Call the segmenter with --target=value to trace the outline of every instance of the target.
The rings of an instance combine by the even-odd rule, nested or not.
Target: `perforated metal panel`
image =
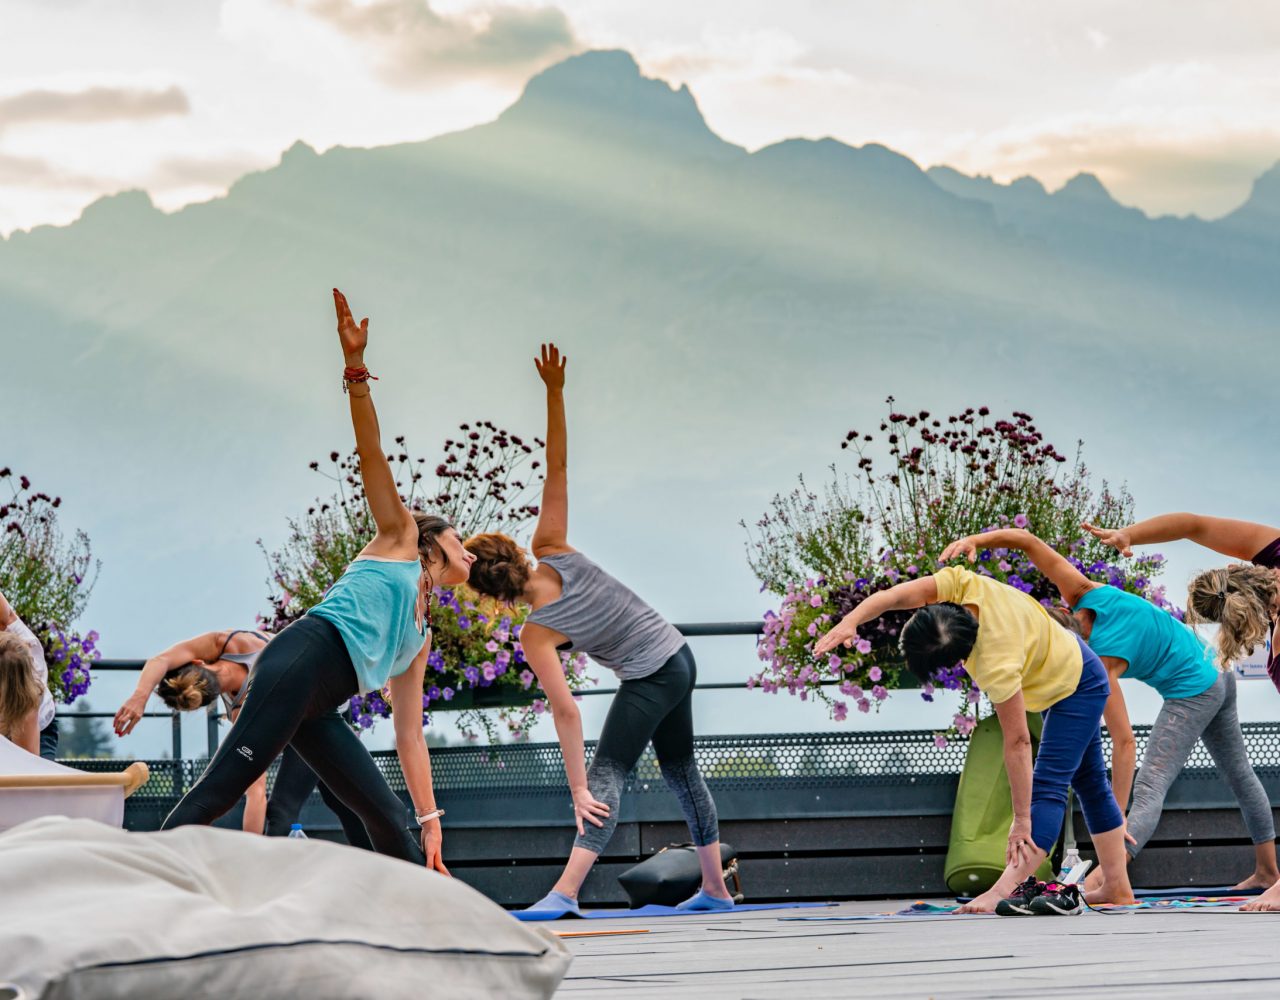
[[[961,740],[939,749],[930,733],[922,730],[700,737],[696,742],[695,754],[707,779],[715,788],[748,791],[785,785],[795,788],[836,787],[856,775],[860,785],[896,785],[913,778],[955,775],[962,770],[967,744]],[[451,747],[432,750],[433,773],[437,791],[499,792],[505,798],[540,794],[567,786],[559,745],[555,743],[505,745],[500,747]],[[171,799],[193,785],[207,764],[204,759],[150,761],[152,780],[136,794],[143,799]],[[1280,770],[1280,723],[1250,723],[1242,726],[1250,758],[1257,771]],[[657,761],[649,749],[638,764],[628,786],[632,793],[665,793]],[[1186,765],[1187,776],[1216,778],[1216,768],[1204,744],[1197,743]],[[394,751],[374,752],[375,761],[393,789],[404,790],[404,781]],[[121,761],[77,760],[64,762],[89,771],[119,770]],[[1135,727],[1140,762],[1151,727]],[[1110,743],[1104,739],[1104,749],[1110,759]],[[587,745],[588,756],[594,751],[594,743]]]

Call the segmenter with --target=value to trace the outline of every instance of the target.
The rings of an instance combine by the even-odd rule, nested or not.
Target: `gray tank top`
[[[600,664],[613,670],[621,681],[639,679],[653,673],[685,645],[685,638],[656,611],[625,586],[581,553],[575,552],[549,556],[539,561],[554,568],[561,578],[562,592],[559,598],[532,612],[526,620],[559,632],[569,638],[571,650],[585,653]]]
[[[243,665],[247,668],[247,672],[251,672],[265,646],[251,653],[242,653],[238,654],[225,652],[226,647],[234,636],[240,634],[250,634],[269,642],[267,635],[255,630],[233,630],[229,634],[221,652],[216,659],[225,660]],[[242,684],[238,693],[233,697],[224,692],[220,696],[224,704],[225,712],[229,714],[240,707],[247,695],[249,687],[246,674],[246,682]]]

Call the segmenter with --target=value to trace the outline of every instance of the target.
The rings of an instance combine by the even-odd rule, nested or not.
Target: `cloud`
[[[494,5],[449,15],[437,13],[426,0],[285,0],[369,49],[375,55],[377,72],[386,82],[399,87],[413,87],[434,82],[475,77],[495,77],[521,79],[583,48],[566,16],[559,8]]]
[[[141,120],[172,115],[187,115],[190,111],[190,103],[184,91],[175,86],[157,90],[119,87],[97,86],[77,91],[63,91],[35,89],[0,98],[0,129],[19,124],[45,123],[86,124],[113,121]]]
[[[0,148],[0,187],[35,188],[54,190],[95,190],[104,183],[103,179],[61,170],[46,160],[40,158],[8,153]]]
[[[157,163],[144,184],[150,190],[205,188],[216,190],[225,190],[234,182],[249,173],[271,165],[271,158],[245,153],[230,153],[203,157],[191,156],[177,156],[164,159]]]

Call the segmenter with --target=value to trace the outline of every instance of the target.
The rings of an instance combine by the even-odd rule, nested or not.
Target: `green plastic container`
[[[1013,816],[1010,787],[1003,757],[1003,738],[998,718],[994,714],[979,722],[971,735],[954,808],[944,875],[948,889],[957,895],[975,896],[992,887],[1004,870],[1009,831]],[[1039,714],[1028,713],[1027,720],[1035,754],[1042,729],[1042,720]],[[1048,881],[1052,876],[1052,866],[1047,858],[1035,876]]]

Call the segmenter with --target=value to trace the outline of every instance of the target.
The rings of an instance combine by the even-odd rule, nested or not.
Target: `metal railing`
[[[758,621],[678,623],[673,626],[687,638],[698,638],[728,636],[760,636],[764,622]],[[143,719],[157,718],[171,720],[172,734],[172,756],[175,761],[183,760],[182,713],[174,710],[159,712],[143,712]],[[219,745],[219,723],[225,717],[220,705],[216,700],[206,708],[206,753],[211,758]],[[92,672],[139,672],[146,661],[139,659],[102,659],[93,664]],[[78,712],[59,707],[57,714],[59,718],[114,719],[116,713],[103,711]],[[698,690],[745,690],[745,680],[740,682],[698,683]],[[613,695],[618,688],[590,688],[575,693],[586,696]],[[433,712],[455,710],[445,702],[431,707]],[[823,682],[836,685],[840,681]]]

